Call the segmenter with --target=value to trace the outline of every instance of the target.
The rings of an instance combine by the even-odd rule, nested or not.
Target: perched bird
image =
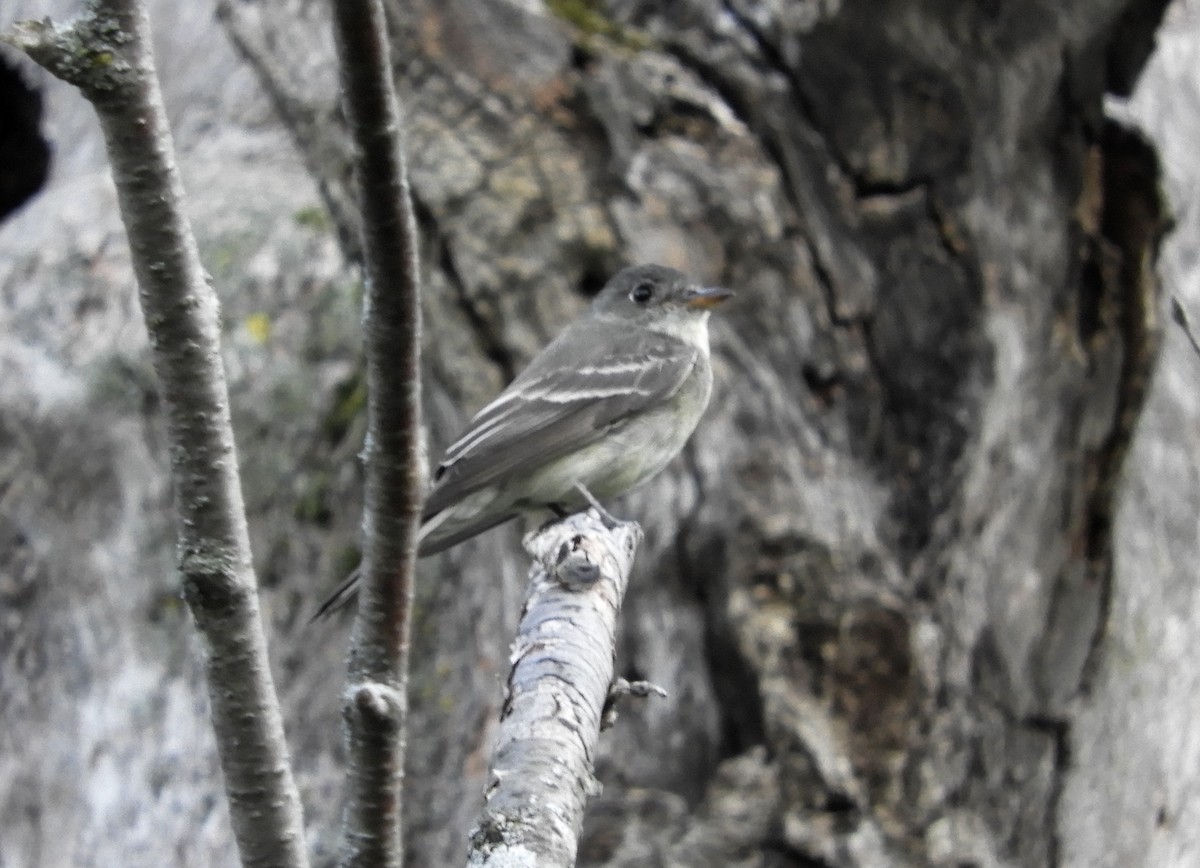
[[[432,555],[530,510],[549,509],[563,516],[588,504],[581,487],[598,499],[620,495],[654,476],[679,452],[695,428],[710,398],[712,375],[707,327],[710,310],[733,294],[728,289],[696,285],[680,272],[660,265],[640,265],[621,270],[606,284],[585,314],[559,334],[497,398],[480,410],[434,471],[419,533],[418,556]],[[356,589],[356,572],[322,605],[315,618],[341,606]]]

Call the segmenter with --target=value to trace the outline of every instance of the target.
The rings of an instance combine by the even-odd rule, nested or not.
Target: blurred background
[[[1200,597],[1196,588],[1200,359],[1168,315],[1171,296],[1200,317],[1200,3],[1097,0],[963,4],[947,0],[683,0],[416,0],[388,5],[423,245],[425,405],[434,454],[625,263],[659,261],[739,292],[713,319],[715,397],[696,437],[663,477],[611,507],[647,529],[623,618],[618,671],[664,685],[671,697],[629,706],[602,741],[581,866],[1185,866],[1199,863]],[[200,644],[179,594],[165,426],[96,116],[81,96],[1,45],[0,52],[0,468],[0,866],[237,865],[207,713]],[[326,5],[305,0],[180,4],[151,0],[157,59],[194,230],[223,306],[224,352],[264,614],[316,864],[332,864],[341,799],[340,687],[350,615],[310,627],[307,618],[358,559],[364,406],[356,227]],[[420,565],[406,828],[412,865],[460,865],[481,793],[527,567],[513,524]],[[24,17],[69,17],[77,4],[7,0],[0,28]]]

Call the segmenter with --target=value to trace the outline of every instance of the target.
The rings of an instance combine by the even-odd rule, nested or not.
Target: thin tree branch
[[[363,578],[351,652],[349,682],[343,707],[347,733],[349,790],[345,812],[341,865],[381,868],[403,864],[401,817],[407,710],[406,690],[417,532],[421,511],[424,463],[421,452],[419,358],[420,306],[416,227],[401,140],[402,124],[391,71],[383,8],[379,0],[337,0],[332,7],[345,107],[356,149],[366,285],[366,346],[368,397]]]
[[[153,61],[147,15],[141,0],[109,0],[90,3],[81,17],[67,25],[21,22],[5,37],[54,74],[79,88],[97,108],[129,241],[155,367],[166,406],[179,525],[179,552],[184,594],[206,647],[207,679],[213,722],[228,794],[233,828],[245,866],[306,866],[300,798],[293,779],[278,702],[270,672],[259,609],[220,348],[219,302],[201,265],[192,231],[182,206],[184,195]]]
[[[1196,338],[1196,333],[1191,323],[1191,319],[1178,296],[1173,296],[1171,300],[1172,308],[1172,319],[1181,327],[1197,355],[1200,356],[1200,341]]]
[[[327,102],[304,90],[306,82],[299,80],[281,60],[283,56],[296,57],[268,46],[267,33],[279,39],[281,26],[278,18],[265,24],[262,17],[270,11],[263,4],[248,4],[235,0],[217,0],[216,14],[235,49],[253,70],[283,123],[284,129],[290,134],[309,173],[317,182],[320,196],[331,217],[342,252],[350,261],[362,258],[361,241],[350,185],[330,183],[330,178],[339,176],[341,168],[350,164],[348,133],[329,109]],[[280,17],[289,14],[290,10],[279,11]]]
[[[574,865],[586,800],[599,790],[592,769],[613,683],[616,623],[642,531],[635,523],[609,524],[593,509],[556,522],[527,537],[524,544],[535,560],[513,652],[513,663],[491,766],[484,813],[472,835],[468,866],[529,866],[556,868]]]

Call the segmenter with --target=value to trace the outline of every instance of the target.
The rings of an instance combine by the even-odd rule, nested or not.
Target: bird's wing
[[[686,380],[697,360],[699,350],[685,342],[663,336],[650,343],[632,329],[596,334],[569,329],[543,351],[503,393],[477,413],[464,435],[450,446],[434,474],[434,485],[426,500],[425,517],[431,517],[467,495],[492,484],[528,474],[549,461],[588,445],[621,420],[671,397]]]

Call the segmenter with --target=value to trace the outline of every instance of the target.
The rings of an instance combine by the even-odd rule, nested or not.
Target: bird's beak
[[[721,287],[712,287],[690,286],[684,291],[684,302],[688,307],[709,308],[715,307],[734,295],[731,290]]]

